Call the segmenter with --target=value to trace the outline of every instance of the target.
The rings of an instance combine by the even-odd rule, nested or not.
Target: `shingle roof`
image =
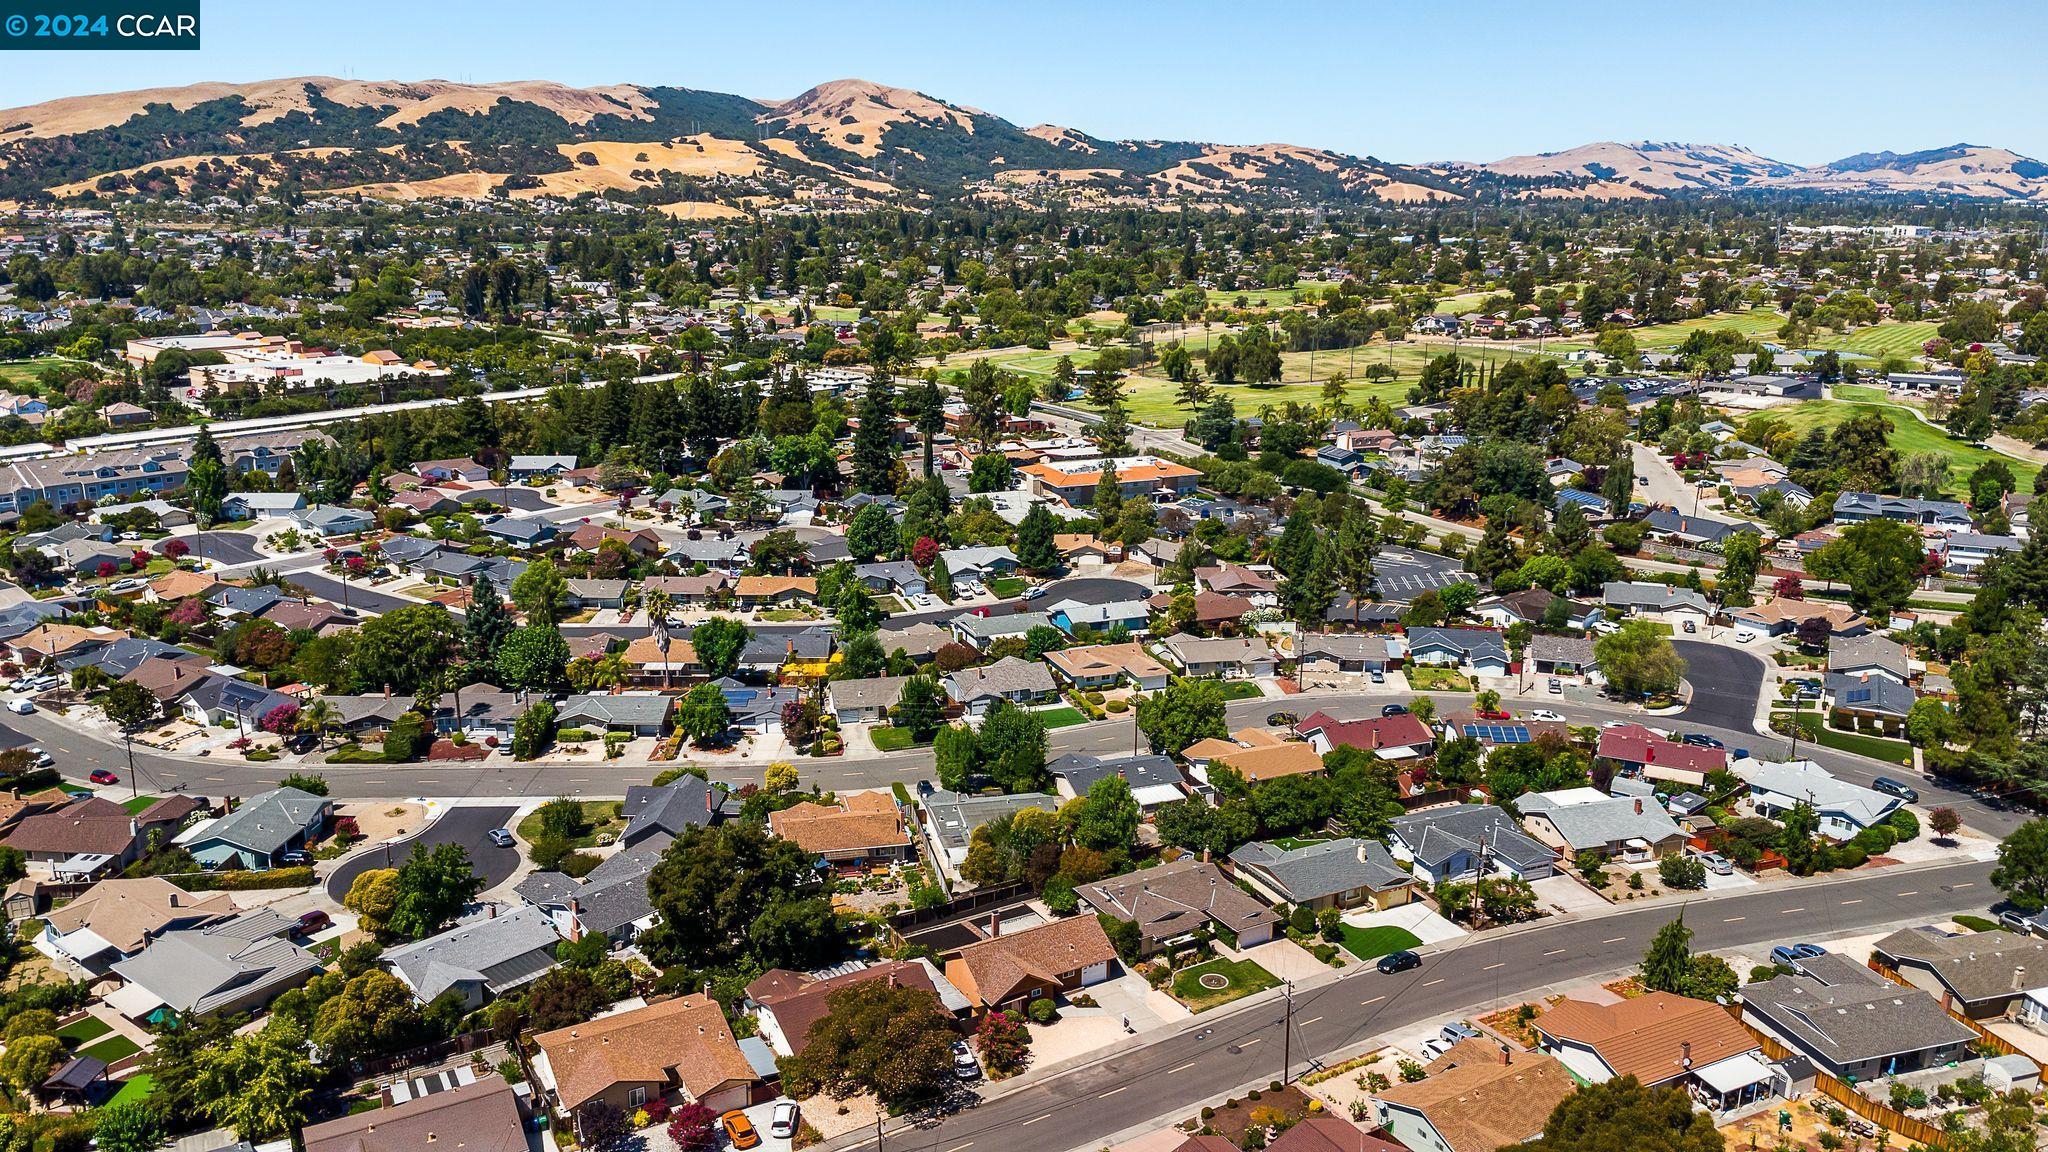
[[[1460,852],[1477,853],[1483,845],[1493,854],[1522,867],[1555,860],[1556,852],[1525,834],[1506,812],[1495,805],[1463,803],[1440,808],[1426,809],[1394,819],[1392,833],[1406,845],[1418,861],[1433,868]]]
[[[518,908],[504,914],[458,926],[437,935],[387,951],[382,958],[411,987],[419,1001],[428,1002],[459,983],[481,982],[495,995],[529,981],[554,966],[554,948],[560,939],[547,915],[535,908]]]
[[[671,1073],[693,1098],[703,1099],[730,1082],[752,1083],[757,1077],[727,1025],[721,1006],[703,994],[694,994],[535,1036],[535,1042],[547,1056],[562,1107],[575,1110],[616,1084],[663,1083]]]
[[[1532,1027],[1554,1039],[1568,1039],[1590,1046],[1617,1077],[1632,1075],[1645,1085],[1654,1085],[1760,1047],[1757,1040],[1720,1005],[1661,992],[1653,992],[1607,1005],[1565,998],[1538,1017]]]
[[[307,1126],[302,1133],[305,1152],[418,1152],[422,1149],[445,1148],[455,1152],[526,1152],[528,1145],[513,1085],[495,1074],[451,1090],[432,1093],[401,1104]]]
[[[144,988],[171,1008],[203,1014],[261,989],[293,986],[321,970],[313,954],[281,937],[291,922],[266,909],[202,929],[165,933],[139,955],[113,964],[113,970],[125,979]]]
[[[946,680],[954,698],[961,701],[970,701],[987,696],[1002,695],[1024,692],[1040,694],[1053,692],[1055,688],[1050,672],[1044,664],[1013,657],[1006,657],[989,666],[963,669],[948,676]]]
[[[1380,1099],[1422,1113],[1454,1152],[1489,1152],[1527,1142],[1541,1132],[1553,1109],[1576,1089],[1576,1082],[1561,1062],[1537,1053],[1516,1053],[1508,1063],[1491,1042],[1464,1040],[1430,1065],[1430,1075],[1422,1081],[1397,1084],[1378,1094]]]
[[[1136,923],[1147,939],[1164,940],[1186,935],[1202,923],[1212,920],[1236,933],[1278,922],[1275,912],[1228,881],[1214,865],[1188,857],[1173,862],[1082,886],[1080,896],[1095,910]]]
[[[2002,930],[1946,936],[1924,926],[1904,929],[1876,942],[1874,951],[1896,959],[1910,958],[1923,962],[1961,1000],[1972,1002],[2013,995],[2017,968],[2032,973],[2048,972],[2048,942]]]
[[[1288,900],[1302,903],[1362,888],[1385,892],[1412,884],[1412,877],[1380,842],[1346,837],[1286,850],[1270,842],[1253,842],[1238,847],[1229,857],[1235,867],[1267,877]]]
[[[969,945],[960,952],[959,963],[966,971],[970,985],[961,989],[985,1005],[1003,1004],[1029,985],[1056,983],[1060,976],[1114,960],[1115,951],[1096,917],[1083,915],[1050,922]]]
[[[1920,989],[1899,986],[1845,957],[1831,954],[1800,961],[1800,972],[1746,985],[1741,992],[1746,1007],[1769,1022],[1773,1030],[1800,1041],[1804,1046],[1838,1066],[1975,1041],[1976,1033],[1949,1015],[1935,999]]]
[[[317,826],[328,809],[329,801],[298,789],[285,787],[251,797],[232,813],[218,820],[206,829],[203,837],[266,854],[280,850],[296,836]]]
[[[806,801],[770,814],[770,825],[775,834],[792,841],[811,853],[827,853],[907,845],[910,841],[895,800],[885,792],[865,792],[846,797],[835,807]]]

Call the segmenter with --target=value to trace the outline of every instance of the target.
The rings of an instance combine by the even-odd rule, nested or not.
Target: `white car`
[[[1606,730],[1626,727],[1630,726],[1630,722],[1621,720],[1609,720],[1600,725],[1601,729]]]
[[[1046,589],[1042,586],[1036,586],[1026,590],[1023,594],[1021,598],[1026,601],[1036,600],[1046,594]]]
[[[23,698],[8,701],[6,706],[10,712],[21,715],[26,715],[36,712],[36,707],[33,701]]]
[[[1537,721],[1565,723],[1565,717],[1554,711],[1546,709],[1536,709],[1529,713],[1530,718]]]
[[[1592,631],[1603,634],[1612,634],[1620,631],[1620,624],[1607,620],[1599,620],[1592,625]]]
[[[772,1111],[769,1126],[769,1136],[779,1139],[790,1139],[796,1134],[800,1107],[794,1102],[784,1101],[776,1104]]]

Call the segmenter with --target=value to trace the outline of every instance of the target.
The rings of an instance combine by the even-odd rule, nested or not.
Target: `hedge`
[[[228,870],[218,872],[175,875],[166,878],[185,890],[195,892],[220,890],[231,891],[308,887],[315,882],[314,869],[308,865],[260,871]]]

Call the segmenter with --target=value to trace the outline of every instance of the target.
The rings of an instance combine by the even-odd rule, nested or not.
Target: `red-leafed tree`
[[[911,551],[911,558],[914,564],[920,568],[927,568],[938,558],[941,548],[937,541],[928,536],[920,536],[913,545]]]
[[[189,554],[191,550],[190,545],[181,539],[172,539],[166,542],[163,550],[165,556],[175,561],[183,558]]]
[[[715,1144],[714,1132],[717,1116],[708,1106],[693,1101],[676,1107],[672,1113],[666,1130],[669,1137],[680,1150],[711,1149]]]
[[[1774,593],[1778,598],[1799,600],[1804,598],[1804,587],[1802,579],[1798,575],[1788,574],[1778,578],[1774,583],[1773,588]]]
[[[258,723],[259,728],[266,732],[282,736],[294,731],[300,712],[299,704],[286,702],[278,705],[263,714]]]

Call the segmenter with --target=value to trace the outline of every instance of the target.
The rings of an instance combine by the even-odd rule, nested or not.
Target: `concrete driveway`
[[[485,837],[490,830],[504,826],[518,810],[517,806],[454,806],[420,832],[396,843],[372,847],[344,861],[328,878],[326,888],[330,897],[339,903],[357,877],[368,870],[399,866],[417,843],[431,847],[452,843],[467,850],[474,870],[483,879],[486,891],[509,878],[519,863],[518,849],[495,847]]]
[[[1424,902],[1416,902],[1383,911],[1351,911],[1342,916],[1345,923],[1364,929],[1379,927],[1398,927],[1410,932],[1425,945],[1445,943],[1466,936],[1467,932],[1444,917]]]

